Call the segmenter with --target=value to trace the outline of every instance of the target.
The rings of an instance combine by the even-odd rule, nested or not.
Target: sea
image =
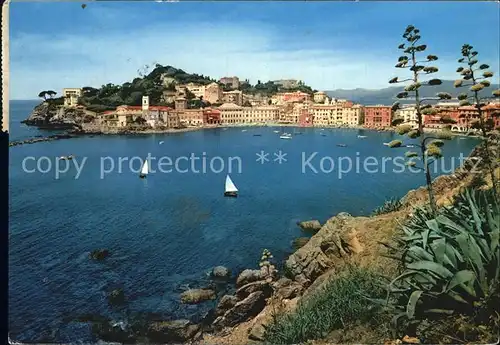
[[[10,147],[9,176],[10,209],[9,230],[9,329],[11,339],[23,342],[62,342],[89,341],[93,340],[88,323],[78,321],[84,315],[100,315],[125,323],[130,315],[154,315],[165,319],[198,318],[216,305],[216,300],[192,306],[181,304],[178,296],[188,288],[206,287],[210,283],[209,274],[214,266],[223,265],[230,269],[234,276],[246,268],[257,269],[263,248],[271,250],[278,268],[292,251],[292,240],[305,235],[297,225],[298,221],[316,219],[323,222],[342,211],[357,216],[368,216],[388,198],[400,197],[425,183],[424,174],[404,168],[404,152],[418,148],[390,148],[382,144],[400,138],[407,144],[415,143],[394,133],[352,129],[333,129],[278,127],[249,127],[244,128],[222,128],[170,134],[90,136]],[[10,101],[10,141],[54,134],[21,124],[39,101]],[[461,157],[467,156],[478,142],[475,138],[454,138],[443,146],[444,158],[435,165],[434,177],[459,167]],[[122,288],[127,300],[126,306],[118,309],[107,304],[106,294],[117,287]],[[102,262],[90,261],[89,252],[100,248],[108,249],[112,255]],[[225,180],[228,174],[238,189],[238,198],[224,197]],[[148,155],[150,172],[144,180],[138,177],[142,162]],[[58,156],[74,154],[73,161],[60,161]],[[279,139],[282,131],[292,133],[292,139]]]

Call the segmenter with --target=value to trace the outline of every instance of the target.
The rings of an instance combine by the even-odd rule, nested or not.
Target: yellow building
[[[225,103],[217,108],[220,112],[221,125],[233,124],[237,124],[244,123],[243,111],[243,107],[240,106],[233,103]]]
[[[243,108],[243,116],[245,123],[251,123],[255,124],[262,123],[269,123],[276,122],[279,118],[279,108],[274,106],[258,106],[256,107],[249,107]]]
[[[63,91],[64,102],[64,106],[76,106],[78,101],[78,99],[81,95],[82,93],[82,89],[80,88],[64,88]]]

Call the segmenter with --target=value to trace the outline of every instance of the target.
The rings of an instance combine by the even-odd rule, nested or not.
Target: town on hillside
[[[161,88],[156,87],[153,92],[131,94],[141,101],[141,105],[119,105],[108,107],[103,111],[94,111],[81,100],[98,90],[91,88],[64,88],[61,107],[83,109],[94,118],[81,126],[83,130],[98,130],[104,132],[137,128],[162,129],[174,129],[190,127],[280,124],[323,127],[361,127],[373,129],[383,129],[399,124],[407,124],[417,126],[416,106],[409,106],[393,111],[391,105],[369,105],[355,104],[350,100],[330,98],[325,92],[313,90],[297,80],[277,80],[258,84],[251,89],[247,80],[241,82],[237,76],[220,78],[218,82],[202,76],[200,82],[180,83],[166,72],[155,77]],[[476,125],[479,115],[476,108],[472,106],[460,106],[458,102],[438,102],[434,107],[438,110],[438,114],[422,116],[425,128],[441,129],[445,128],[458,132],[468,132],[477,130]],[[494,101],[482,108],[486,122],[493,128],[500,128],[500,103]]]

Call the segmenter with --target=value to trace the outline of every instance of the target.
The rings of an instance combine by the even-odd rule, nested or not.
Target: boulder
[[[243,322],[244,322],[257,315],[262,311],[266,304],[265,296],[262,291],[256,291],[251,294],[243,300],[239,302],[232,308],[225,313],[224,316],[218,317],[214,322],[214,327],[216,328],[231,327]]]
[[[259,341],[264,341],[264,335],[266,330],[263,324],[259,323],[256,323],[251,329],[248,337],[250,340]]]
[[[220,300],[218,304],[215,312],[217,316],[221,316],[222,315],[229,309],[233,307],[238,301],[237,297],[232,295],[224,295]]]
[[[95,249],[97,250],[93,250],[89,255],[90,259],[101,261],[103,260],[110,255],[110,254],[109,250],[105,249]]]
[[[276,294],[279,298],[284,299],[292,299],[296,297],[302,292],[303,288],[301,284],[297,282],[294,282],[286,286],[284,286],[277,290]]]
[[[107,297],[108,299],[108,303],[111,305],[121,305],[125,304],[126,301],[123,289],[119,288],[117,289],[115,289],[110,292]]]
[[[362,250],[356,236],[355,224],[353,222],[353,217],[347,213],[340,213],[328,220],[317,233],[313,235],[307,243],[288,258],[285,265],[291,276],[294,276],[296,281],[306,286],[312,282],[327,270],[332,267],[337,258],[347,256]]]
[[[271,286],[270,286],[269,282],[260,280],[262,281],[257,281],[249,283],[245,285],[244,285],[237,290],[235,294],[239,300],[243,300],[244,299],[251,294],[257,291],[261,291],[265,294],[264,295],[266,298],[271,296],[273,291]]]
[[[306,231],[316,232],[320,230],[322,226],[321,227],[321,223],[317,220],[308,220],[310,221],[306,221],[298,222],[297,225]]]
[[[218,267],[214,267],[212,271],[212,277],[222,279],[229,279],[231,275],[230,270],[223,266],[216,266]]]
[[[212,300],[216,298],[216,294],[213,290],[205,289],[191,289],[182,293],[180,298],[182,303],[191,304],[195,304],[208,300]]]
[[[122,323],[114,323],[110,321],[103,322],[99,322],[93,321],[91,325],[91,332],[99,339],[105,342],[112,342],[125,344],[129,344],[136,343],[136,338],[132,331]]]
[[[249,283],[260,280],[262,276],[261,270],[255,270],[247,269],[243,271],[242,271],[238,277],[236,282],[236,286],[242,286]]]
[[[273,286],[275,290],[279,290],[279,289],[289,285],[292,284],[293,281],[291,279],[284,277],[281,278],[273,284]]]
[[[201,326],[193,324],[188,320],[176,320],[172,321],[155,321],[149,324],[147,335],[150,341],[165,344],[176,342],[185,342],[191,340],[198,339],[201,335]]]

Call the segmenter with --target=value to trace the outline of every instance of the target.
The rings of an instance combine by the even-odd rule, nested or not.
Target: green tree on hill
[[[403,36],[405,43],[399,45],[398,49],[402,50],[403,54],[399,58],[395,68],[408,69],[412,75],[400,81],[397,76],[389,80],[390,84],[399,83],[407,83],[403,91],[397,94],[397,99],[409,99],[411,94],[415,103],[418,126],[418,128],[413,130],[411,126],[401,126],[397,129],[399,134],[407,134],[411,139],[420,138],[420,152],[414,152],[410,151],[405,154],[409,160],[407,165],[420,169],[425,175],[430,204],[433,213],[436,213],[436,204],[432,184],[432,179],[430,169],[430,165],[443,156],[440,147],[444,144],[442,140],[437,140],[427,143],[427,140],[436,138],[424,136],[423,114],[433,115],[438,112],[429,104],[425,104],[426,101],[432,101],[438,99],[451,99],[451,95],[444,93],[438,93],[437,97],[421,98],[420,93],[420,88],[433,86],[441,84],[441,80],[435,78],[427,80],[422,80],[425,75],[429,75],[437,72],[438,68],[431,66],[425,64],[435,61],[439,58],[434,55],[427,55],[424,61],[420,59],[419,55],[424,53],[427,48],[426,44],[420,44],[421,35],[419,30],[410,24],[405,30]],[[391,109],[394,111],[400,107],[400,102],[396,102]],[[417,167],[416,159],[420,159],[422,163],[421,167]]]
[[[495,74],[487,69],[491,67],[486,64],[479,64],[477,57],[478,53],[470,44],[463,44],[461,51],[462,56],[457,62],[465,66],[460,66],[456,71],[462,75],[460,79],[456,80],[454,84],[456,88],[466,87],[470,87],[471,94],[467,93],[460,93],[457,97],[460,101],[461,106],[473,105],[476,109],[478,114],[478,120],[473,124],[475,129],[479,129],[484,140],[483,144],[485,148],[486,154],[482,157],[486,163],[491,176],[493,189],[497,196],[497,182],[494,165],[490,157],[490,149],[488,140],[488,131],[492,129],[491,121],[486,122],[493,119],[485,119],[484,108],[489,100],[498,96],[498,90],[493,92],[493,97],[482,96],[481,94],[484,88],[491,85],[490,79]]]

